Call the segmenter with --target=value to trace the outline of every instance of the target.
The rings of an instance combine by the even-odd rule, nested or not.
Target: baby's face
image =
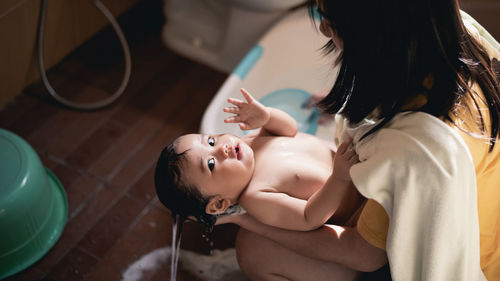
[[[176,148],[177,154],[186,151],[186,159],[181,168],[183,181],[189,184],[195,185],[203,195],[208,196],[217,195],[235,202],[238,197],[248,184],[252,176],[254,169],[254,155],[253,151],[246,142],[239,138],[231,135],[211,135],[189,134],[179,138]]]

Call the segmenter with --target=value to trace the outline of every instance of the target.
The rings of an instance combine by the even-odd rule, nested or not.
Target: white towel
[[[354,139],[354,143],[361,162],[353,166],[350,171],[354,184],[364,197],[374,199],[383,206],[390,218],[390,222],[386,247],[393,280],[398,281],[417,280],[436,281],[449,280],[460,281],[486,280],[480,268],[478,215],[477,208],[475,171],[471,156],[465,143],[456,131],[440,120],[426,113],[400,113],[386,127],[360,141],[361,136],[375,126],[375,122],[365,121],[351,128],[345,119],[337,116],[336,135],[340,137],[337,141],[350,137]]]

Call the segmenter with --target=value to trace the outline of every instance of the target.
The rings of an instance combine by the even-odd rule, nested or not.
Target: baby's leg
[[[270,281],[282,281],[287,280],[308,281],[313,280],[317,281],[326,280],[361,280],[361,273],[340,265],[310,258],[298,254],[266,238],[243,229],[240,229],[236,243],[237,255],[240,266],[247,276],[253,281],[257,280]],[[312,243],[311,247],[316,247]]]

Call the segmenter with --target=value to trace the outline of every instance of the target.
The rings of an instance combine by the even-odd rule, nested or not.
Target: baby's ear
[[[218,215],[224,213],[231,204],[231,203],[230,199],[224,198],[223,198],[219,195],[210,198],[205,210],[207,214],[216,215]]]

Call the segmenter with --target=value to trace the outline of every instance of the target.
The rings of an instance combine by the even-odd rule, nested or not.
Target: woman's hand
[[[242,88],[240,90],[246,100],[246,102],[239,100],[240,99],[229,98],[228,102],[236,106],[229,107],[225,107],[223,110],[224,112],[234,114],[234,115],[224,119],[224,123],[238,123],[241,130],[248,130],[260,128],[264,126],[269,120],[271,115],[267,107],[263,105],[251,96],[252,95]]]
[[[258,221],[247,213],[242,213],[244,214],[230,215],[218,217],[215,225],[220,225],[224,224],[231,223],[235,224],[250,231],[258,233],[259,231],[259,226],[260,228],[265,225]]]
[[[350,176],[349,171],[352,166],[360,161],[358,156],[352,146],[352,139],[342,143],[338,148],[334,160],[334,166],[332,176],[337,179],[345,181],[352,181]]]

